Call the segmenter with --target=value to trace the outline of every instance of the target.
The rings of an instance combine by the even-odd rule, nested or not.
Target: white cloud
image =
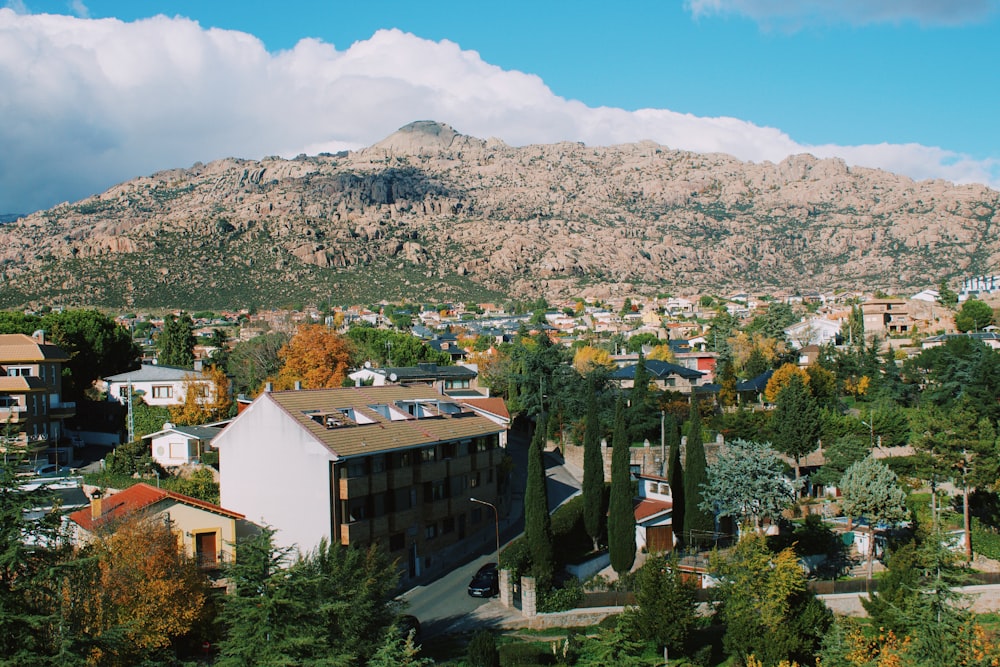
[[[69,7],[75,16],[82,18],[89,18],[90,14],[89,9],[82,0],[70,0]]]
[[[608,107],[594,108],[555,96],[538,76],[500,69],[449,41],[433,42],[394,30],[381,31],[343,51],[314,39],[301,40],[292,50],[271,54],[257,38],[240,32],[203,28],[191,20],[161,17],[127,23],[112,19],[91,20],[49,15],[24,15],[0,8],[0,105],[3,121],[0,125],[0,212],[28,211],[83,197],[140,174],[231,156],[254,158],[368,146],[415,119],[440,120],[471,136],[500,138],[513,145],[569,140],[604,145],[650,139],[674,148],[729,153],[747,161],[780,160],[791,153],[810,152],[822,156],[839,155],[850,163],[886,168],[918,178],[935,177],[1000,185],[1000,165],[995,161],[979,161],[940,149],[914,145],[810,146],[797,143],[785,133],[732,118],[705,118],[653,108],[632,112]]]
[[[998,0],[686,0],[686,6],[695,17],[731,14],[743,15],[768,27],[774,26],[795,29],[807,24],[828,23],[846,23],[858,25],[881,23],[915,22],[922,25],[935,25],[952,26],[978,22],[998,10]]]

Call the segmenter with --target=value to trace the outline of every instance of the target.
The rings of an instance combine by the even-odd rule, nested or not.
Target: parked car
[[[56,464],[48,463],[37,465],[33,471],[37,476],[46,477],[53,477],[66,475],[70,472],[70,468],[65,466],[59,466]]]
[[[471,581],[468,588],[468,595],[475,597],[491,597],[499,593],[499,573],[497,569],[497,563],[490,562],[484,565],[476,572]]]

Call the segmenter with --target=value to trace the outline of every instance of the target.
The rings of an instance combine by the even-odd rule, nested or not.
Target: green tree
[[[441,365],[451,365],[451,356],[446,352],[435,350],[417,337],[405,332],[380,329],[369,326],[352,326],[347,333],[347,337],[353,344],[352,362],[358,366],[368,360],[380,366],[399,367],[415,366],[419,363],[435,363]]]
[[[587,405],[585,418],[583,476],[582,491],[584,506],[584,522],[587,533],[593,541],[594,551],[598,549],[600,539],[603,535],[605,514],[604,503],[604,492],[605,486],[603,461],[600,443],[601,427],[598,413],[597,390],[593,376],[588,379],[587,390]]]
[[[692,393],[690,415],[684,465],[684,515],[683,528],[686,534],[695,542],[699,542],[706,536],[714,533],[714,516],[703,508],[703,489],[708,482],[707,461],[702,436],[702,425],[696,396]]]
[[[771,368],[771,364],[763,352],[759,347],[755,346],[752,350],[743,369],[743,375],[748,379],[752,379],[757,377],[764,373]]]
[[[635,368],[633,387],[629,396],[631,405],[628,414],[628,438],[633,442],[640,442],[654,434],[658,429],[659,424],[658,411],[651,398],[649,386],[649,375],[644,356],[640,351]]]
[[[845,435],[838,438],[829,446],[824,449],[824,463],[819,470],[809,476],[812,483],[828,486],[836,486],[849,466],[855,462],[864,458],[870,454],[869,439],[854,435]]]
[[[764,665],[775,665],[784,660],[793,660],[804,664],[811,662],[822,637],[832,622],[832,613],[806,589],[805,576],[791,547],[774,555],[767,547],[765,537],[754,533],[739,542],[727,555],[713,555],[713,569],[720,574],[718,618],[725,626],[723,645],[728,654],[736,657],[743,665],[752,654]]]
[[[466,664],[470,667],[500,667],[500,658],[495,639],[494,634],[485,628],[476,632],[473,636],[469,644],[467,651]]]
[[[192,366],[194,359],[194,347],[196,342],[193,332],[194,326],[191,317],[187,314],[182,312],[180,316],[169,315],[164,318],[164,327],[157,339],[158,360],[160,364],[181,367]]]
[[[738,401],[737,386],[737,380],[733,364],[727,360],[722,363],[719,375],[720,390],[719,391],[719,402],[725,408],[733,407],[737,405]]]
[[[784,329],[797,322],[798,318],[789,304],[782,302],[771,302],[764,314],[757,316],[748,328],[748,333],[760,332],[767,337],[779,341],[786,341]]]
[[[871,619],[874,626],[905,636],[913,630],[911,617],[914,607],[919,604],[921,579],[919,567],[917,543],[910,541],[891,551],[887,560],[887,570],[880,578],[877,592],[871,592],[867,599],[861,598],[862,605]]]
[[[724,309],[720,309],[711,322],[705,337],[708,343],[709,350],[719,353],[719,362],[732,359],[732,351],[728,340],[737,332],[739,323],[736,318]]]
[[[58,545],[60,521],[58,508],[39,514],[36,508],[53,506],[54,493],[43,487],[29,489],[18,472],[20,467],[28,464],[25,456],[8,443],[0,443],[4,455],[0,463],[0,665],[23,665],[44,664],[42,657],[58,651],[60,642],[57,635],[49,644],[46,630],[58,620],[52,618],[52,604],[45,604],[45,596],[51,602],[58,592],[49,575],[58,562],[57,550],[50,550],[43,545]]]
[[[954,308],[958,302],[958,294],[950,288],[946,279],[942,278],[938,285],[938,302],[948,308]]]
[[[611,485],[608,518],[608,537],[610,561],[612,566],[620,576],[630,571],[635,559],[636,548],[635,533],[635,521],[633,505],[633,492],[630,473],[630,448],[626,433],[624,402],[620,398],[616,410],[612,447]]]
[[[789,482],[784,476],[784,463],[768,443],[740,440],[733,440],[719,453],[715,462],[708,466],[708,483],[702,486],[702,509],[722,517],[731,517],[742,525],[749,524],[758,532],[763,532],[763,519],[776,519],[786,507],[794,501],[797,488],[802,484]]]
[[[254,394],[260,390],[267,378],[277,376],[282,366],[282,361],[278,354],[291,338],[285,332],[269,332],[246,341],[237,343],[229,355],[226,366],[227,374],[232,378],[234,393],[241,394]]]
[[[635,576],[636,607],[628,608],[625,614],[632,617],[626,624],[634,627],[636,631],[635,639],[654,640],[658,646],[667,648],[670,654],[676,655],[683,650],[690,630],[696,621],[696,601],[694,585],[685,581],[678,569],[679,561],[675,556],[669,560],[662,555],[655,554],[649,556]]]
[[[816,449],[820,432],[820,412],[815,400],[798,374],[792,374],[787,383],[778,394],[771,422],[772,428],[772,443],[777,450],[787,455],[795,460],[796,480],[800,477],[800,459]]]
[[[984,302],[977,299],[972,298],[965,301],[955,316],[955,324],[957,329],[962,332],[975,331],[979,331],[993,322],[994,318],[994,313],[992,308]]]
[[[620,628],[602,630],[597,637],[588,637],[581,648],[581,653],[576,663],[576,667],[606,667],[611,664],[620,667],[641,667],[648,664],[641,656],[643,644],[632,639]]]
[[[943,345],[926,349],[904,364],[903,375],[905,381],[911,384],[925,386],[920,399],[921,404],[931,403],[948,408],[963,398],[968,397],[970,406],[981,416],[989,417],[995,424],[1000,416],[1000,403],[995,399],[1000,393],[1000,355],[978,340],[963,336],[951,338]]]
[[[678,425],[676,420],[672,414],[667,414],[664,419],[664,430],[669,453],[668,458],[667,474],[672,496],[672,504],[673,530],[678,539],[682,539],[684,534],[685,502],[685,488],[684,481],[685,477],[681,461],[681,439]]]
[[[544,460],[544,451],[546,427],[546,416],[542,414],[535,425],[533,437],[529,446],[527,476],[524,501],[525,529],[525,538],[531,554],[531,569],[539,590],[545,591],[549,588],[554,570],[554,554],[551,518],[549,513]]]
[[[288,550],[275,548],[272,529],[265,529],[261,534],[238,543],[236,561],[227,569],[227,577],[234,589],[223,601],[221,620],[226,631],[219,647],[220,657],[216,664],[225,666],[314,664],[331,665],[364,664],[385,647],[385,635],[398,616],[398,608],[391,595],[396,584],[395,568],[377,547],[360,549],[322,541],[316,549],[290,563]]]
[[[898,484],[896,475],[884,464],[869,456],[851,465],[845,472],[838,486],[842,493],[841,508],[845,515],[854,518],[863,517],[867,518],[872,529],[880,523],[893,524],[903,521],[910,515],[906,505],[906,493]],[[872,575],[875,547],[874,529],[869,542],[868,565],[868,578]]]

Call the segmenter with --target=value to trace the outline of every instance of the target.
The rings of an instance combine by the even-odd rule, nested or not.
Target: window
[[[470,387],[470,383],[469,379],[462,379],[460,380],[447,380],[445,383],[445,389],[467,389]]]
[[[421,450],[421,460],[424,462],[432,462],[436,460],[435,455],[435,447],[427,447],[422,449]]]
[[[128,385],[121,385],[118,390],[118,394],[120,398],[127,399],[128,397]]]
[[[439,481],[429,482],[425,483],[425,502],[432,502],[444,499],[447,497],[446,486],[444,479]]]
[[[162,385],[158,386],[154,385],[152,388],[152,395],[154,399],[167,399],[172,398],[172,391],[173,387],[169,385]]]
[[[31,376],[32,367],[28,366],[7,366],[7,375],[13,377],[24,377]]]
[[[385,456],[381,455],[371,457],[371,466],[373,474],[378,473],[384,472],[386,468]]]
[[[405,537],[404,533],[396,533],[398,534],[391,535],[389,539],[389,551],[397,551],[405,548]]]
[[[437,525],[436,523],[432,523],[425,526],[425,539],[433,539],[437,537],[438,533]]]
[[[366,459],[355,459],[353,460],[349,460],[347,464],[347,477],[360,477],[366,474]]]
[[[475,472],[474,474],[470,475],[469,480],[469,488],[476,488],[480,486],[481,477],[479,472]]]

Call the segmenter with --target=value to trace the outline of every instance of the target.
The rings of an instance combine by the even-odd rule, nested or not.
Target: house
[[[792,325],[784,329],[785,335],[793,349],[814,345],[822,346],[828,343],[836,343],[841,331],[841,323],[821,317],[815,317]]]
[[[13,442],[37,457],[50,446],[57,446],[63,435],[63,421],[76,415],[76,403],[63,400],[62,391],[63,364],[69,360],[69,355],[57,346],[45,343],[45,331],[37,331],[31,336],[20,334],[0,334],[0,424],[10,424],[17,432]]]
[[[673,501],[668,479],[655,475],[641,474],[636,476],[638,480],[638,496],[633,500],[636,530],[636,546],[638,551],[659,552],[671,552],[678,541],[673,533],[672,516]]]
[[[671,390],[683,393],[690,393],[705,380],[705,373],[672,363],[658,360],[645,359],[644,364],[651,380],[659,390]],[[612,380],[617,382],[622,389],[633,388],[636,364],[615,369],[608,377]]]
[[[87,543],[104,527],[112,529],[116,522],[138,516],[168,522],[188,556],[195,558],[202,567],[213,569],[224,563],[234,562],[237,538],[253,533],[255,527],[245,521],[243,515],[198,499],[144,483],[140,483],[103,498],[99,489],[92,493],[90,506],[69,514],[72,539],[78,543]]]
[[[213,443],[220,455],[222,504],[276,529],[275,542],[280,546],[311,550],[323,539],[359,546],[378,544],[400,564],[403,585],[426,575],[441,573],[494,539],[496,515],[471,497],[498,506],[502,450],[499,445],[503,427],[427,386],[416,384],[272,392],[264,392],[226,427]]]
[[[210,449],[211,441],[222,431],[223,425],[183,426],[176,426],[168,422],[164,424],[163,430],[143,436],[142,441],[149,441],[152,458],[159,464],[165,468],[176,467],[193,463],[199,463],[204,453]]]
[[[943,345],[951,338],[965,337],[977,340],[995,350],[1000,349],[1000,334],[994,331],[984,331],[982,332],[971,332],[951,334],[943,334],[929,337],[923,340],[921,344],[922,349],[926,349]]]
[[[439,393],[450,394],[454,392],[472,392],[477,396],[488,396],[488,388],[479,388],[477,367],[466,365],[445,366],[432,363],[420,363],[416,366],[406,367],[390,367],[378,368],[366,366],[348,375],[351,380],[378,387],[393,384],[423,384],[435,387]]]
[[[861,304],[864,325],[864,329],[867,335],[889,335],[908,334],[912,326],[907,301],[900,299],[872,299]]]
[[[133,393],[139,393],[148,406],[165,406],[180,405],[184,403],[189,383],[197,383],[199,396],[206,403],[210,403],[214,398],[215,385],[197,363],[194,369],[152,364],[142,364],[138,370],[122,373],[104,378],[108,400],[127,404],[130,383]]]

